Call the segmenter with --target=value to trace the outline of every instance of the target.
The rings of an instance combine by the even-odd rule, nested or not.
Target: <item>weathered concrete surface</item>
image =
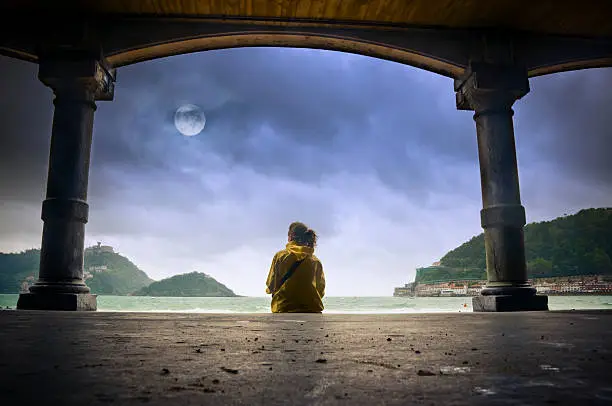
[[[394,404],[478,404],[485,405],[540,404],[603,405],[612,403],[612,382],[609,365],[612,358],[612,312],[545,312],[490,314],[484,313],[368,316],[358,315],[224,315],[0,311],[0,405],[93,405],[124,404],[135,405],[328,404],[363,405]]]

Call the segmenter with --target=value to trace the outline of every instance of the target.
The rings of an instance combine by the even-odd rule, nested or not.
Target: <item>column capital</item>
[[[40,58],[38,79],[57,93],[75,93],[90,101],[101,100],[109,101],[113,99],[116,74],[115,69],[111,69],[104,59],[88,53],[71,51],[46,55]]]
[[[456,105],[458,110],[471,110],[479,114],[493,111],[510,110],[514,102],[528,93],[530,89],[526,70],[514,65],[493,64],[484,62],[471,62],[464,76],[455,80],[454,87],[456,94]]]

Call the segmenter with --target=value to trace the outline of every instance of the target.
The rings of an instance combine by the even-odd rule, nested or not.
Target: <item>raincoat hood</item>
[[[290,242],[286,244],[286,250],[293,254],[295,254],[299,260],[303,259],[314,254],[314,248],[306,246],[302,246],[297,244],[293,242]]]

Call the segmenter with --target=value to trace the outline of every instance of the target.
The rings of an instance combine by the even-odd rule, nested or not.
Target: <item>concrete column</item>
[[[83,279],[84,241],[85,228],[88,218],[87,192],[94,113],[96,109],[95,100],[101,99],[112,100],[114,73],[106,68],[101,60],[86,53],[72,53],[41,60],[39,70],[39,80],[53,89],[55,110],[53,120],[48,173],[46,198],[42,206],[42,218],[44,222],[41,251],[39,278],[28,293],[20,294],[17,309],[58,310],[96,310],[96,296],[91,294]]]
[[[477,133],[481,180],[483,208],[481,212],[481,224],[484,230],[487,270],[487,286],[479,297],[473,299],[473,311],[502,311],[547,310],[547,296],[536,296],[536,290],[528,284],[526,267],[523,228],[526,222],[524,209],[521,205],[513,124],[513,103],[530,91],[526,72],[518,67],[493,65],[485,63],[472,63],[464,77],[455,81],[458,109],[474,111]]]

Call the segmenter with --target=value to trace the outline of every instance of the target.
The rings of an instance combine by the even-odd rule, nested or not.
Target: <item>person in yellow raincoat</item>
[[[266,293],[272,294],[271,311],[275,313],[321,313],[324,308],[322,301],[325,293],[325,279],[321,262],[314,254],[314,249],[316,245],[317,236],[315,232],[302,223],[295,222],[290,225],[288,235],[288,242],[285,249],[276,253],[272,261],[267,281]]]

